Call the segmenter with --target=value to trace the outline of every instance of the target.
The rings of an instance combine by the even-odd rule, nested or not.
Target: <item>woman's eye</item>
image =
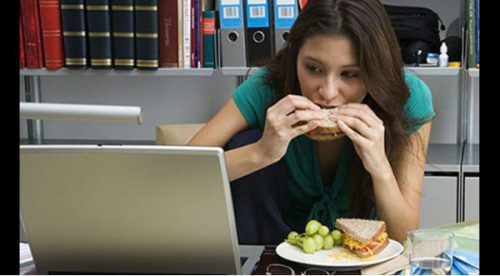
[[[315,66],[310,65],[306,65],[306,68],[311,72],[316,73],[320,73],[321,71],[320,69]]]
[[[348,72],[344,72],[343,71],[342,76],[349,78],[354,78],[358,76],[359,74],[356,72],[346,71]]]

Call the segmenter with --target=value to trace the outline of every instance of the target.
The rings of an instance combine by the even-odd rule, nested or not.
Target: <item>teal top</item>
[[[335,178],[332,185],[324,185],[321,175],[319,161],[317,154],[317,142],[303,135],[293,139],[290,143],[284,158],[287,165],[288,177],[287,181],[290,204],[290,208],[283,215],[285,221],[294,231],[303,232],[306,222],[311,219],[316,219],[331,229],[336,218],[346,215],[349,205],[349,194],[346,183],[347,176],[351,155],[355,154],[352,143],[347,137],[343,141]],[[250,128],[264,130],[265,119],[267,108],[275,103],[276,97],[274,89],[266,83],[262,76],[268,72],[266,68],[260,70],[239,86],[232,95],[235,102]],[[403,109],[409,118],[420,121],[408,130],[409,134],[416,131],[426,122],[432,119],[435,115],[432,102],[432,93],[426,84],[416,76],[408,72],[404,72],[405,81],[409,88],[410,95]]]

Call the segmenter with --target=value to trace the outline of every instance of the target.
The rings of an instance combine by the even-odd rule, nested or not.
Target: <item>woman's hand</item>
[[[385,151],[384,141],[385,129],[383,123],[368,105],[357,103],[350,103],[334,109],[331,113],[338,119],[338,124],[340,128],[351,140],[358,155],[362,161],[365,168],[373,177],[380,177],[388,175],[391,169]]]
[[[293,138],[306,133],[316,128],[318,124],[316,120],[321,119],[322,114],[318,112],[321,108],[303,96],[295,95],[288,95],[267,109],[265,125],[262,138],[258,141],[259,147],[268,160],[275,162],[282,158],[286,153],[289,143]]]

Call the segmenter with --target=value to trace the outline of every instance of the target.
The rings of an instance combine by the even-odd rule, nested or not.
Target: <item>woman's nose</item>
[[[326,79],[324,83],[320,86],[319,91],[320,96],[327,102],[333,100],[339,93],[339,86],[338,79],[337,81],[334,77],[330,77]]]

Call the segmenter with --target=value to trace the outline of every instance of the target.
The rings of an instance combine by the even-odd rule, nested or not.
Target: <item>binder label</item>
[[[275,2],[275,9],[274,13],[275,19],[275,29],[290,29],[294,23],[297,16],[297,6],[294,0],[279,0]]]
[[[221,29],[228,29],[243,28],[243,19],[241,11],[241,4],[240,0],[220,0],[220,23]]]
[[[270,26],[269,21],[268,8],[268,4],[266,0],[247,0],[247,27],[253,28],[268,27]]]

